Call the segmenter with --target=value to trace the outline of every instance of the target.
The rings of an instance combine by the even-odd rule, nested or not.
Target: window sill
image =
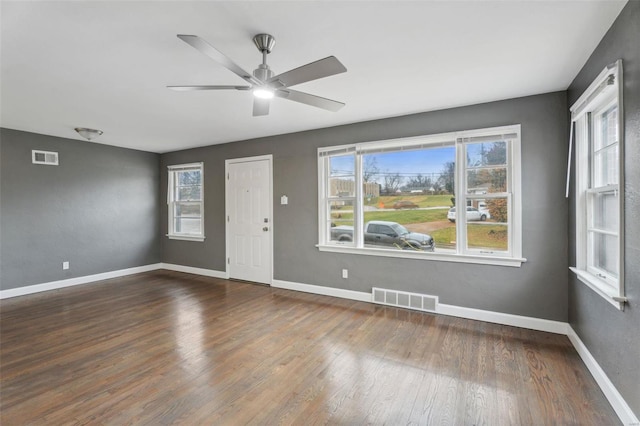
[[[576,274],[577,278],[615,307],[620,310],[624,310],[624,301],[615,300],[619,297],[615,290],[592,274],[575,267],[570,267],[569,269]]]
[[[359,248],[346,246],[330,245],[316,245],[321,252],[330,252],[387,257],[449,262],[466,263],[490,265],[514,267],[520,267],[522,263],[526,262],[526,258],[519,258],[473,255],[447,254],[445,253],[419,252],[370,248]]]
[[[178,235],[174,235],[168,234],[166,235],[169,239],[174,240],[194,241],[201,242],[205,240],[205,236],[196,236]]]

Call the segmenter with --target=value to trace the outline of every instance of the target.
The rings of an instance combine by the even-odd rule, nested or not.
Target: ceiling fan
[[[345,72],[347,71],[343,64],[333,55],[277,75],[269,67],[266,62],[267,56],[272,50],[275,44],[275,38],[268,34],[259,34],[253,37],[254,44],[262,54],[262,63],[251,74],[243,69],[229,58],[200,37],[193,35],[178,35],[177,37],[205,55],[217,62],[237,75],[247,82],[250,86],[214,85],[166,86],[170,89],[180,91],[213,90],[231,90],[252,91],[254,96],[253,111],[253,116],[263,116],[269,113],[270,100],[274,96],[335,112],[342,108],[345,104],[337,101],[290,89],[291,86]]]

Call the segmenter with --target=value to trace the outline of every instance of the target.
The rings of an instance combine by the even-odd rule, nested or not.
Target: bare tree
[[[402,185],[403,177],[398,173],[393,174],[387,171],[384,174],[384,181],[383,186],[385,193],[390,194],[395,193],[400,187]]]
[[[362,177],[363,175],[363,182],[366,183],[375,181],[377,176],[379,173],[379,169],[377,165],[377,161],[376,157],[372,156],[365,156],[364,159]]]
[[[417,176],[410,178],[406,185],[407,188],[412,189],[425,189],[429,190],[432,185],[432,181],[431,177],[427,176],[423,176],[422,174],[418,174]]]

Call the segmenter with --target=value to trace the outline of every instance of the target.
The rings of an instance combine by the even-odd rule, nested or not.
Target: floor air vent
[[[375,288],[372,289],[373,301],[375,303],[424,311],[435,312],[438,304],[438,297],[436,296],[405,292],[387,289]]]

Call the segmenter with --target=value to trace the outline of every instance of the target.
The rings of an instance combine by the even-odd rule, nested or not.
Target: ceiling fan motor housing
[[[260,80],[264,82],[272,77],[273,77],[274,73],[269,67],[268,65],[264,64],[260,64],[257,69],[253,70],[253,75]]]

